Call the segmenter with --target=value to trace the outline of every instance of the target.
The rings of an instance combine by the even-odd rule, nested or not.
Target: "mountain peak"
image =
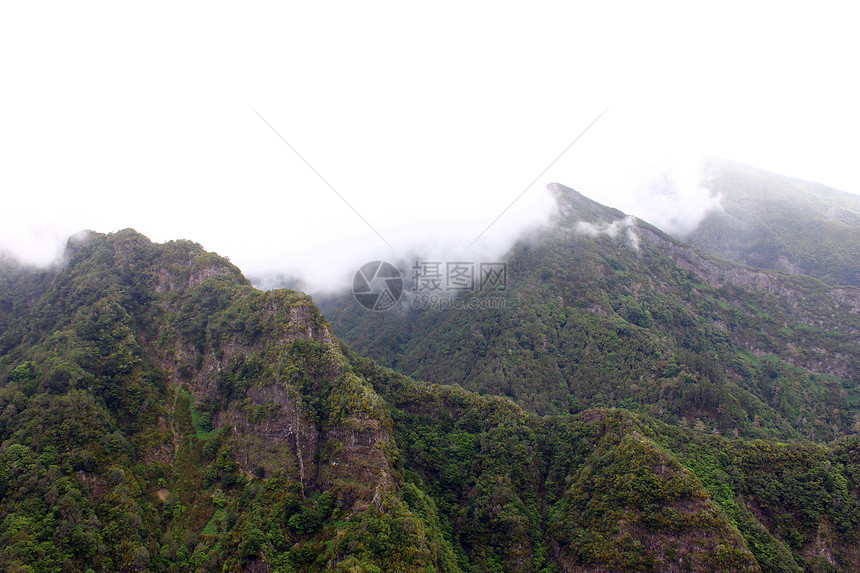
[[[432,570],[448,573],[478,570],[639,570],[645,562],[654,570],[796,571],[814,551],[837,556],[845,570],[857,570],[855,558],[857,443],[849,438],[833,446],[751,441],[738,436],[831,438],[851,432],[858,398],[848,381],[856,370],[856,349],[843,333],[857,332],[856,323],[833,324],[832,315],[843,314],[817,280],[753,271],[778,287],[763,293],[711,284],[711,276],[685,257],[693,250],[652,233],[649,226],[556,185],[565,226],[534,249],[523,245],[509,259],[504,308],[464,308],[462,312],[373,313],[377,341],[388,317],[409,321],[383,340],[405,370],[437,383],[420,383],[358,356],[338,341],[309,297],[289,290],[254,290],[229,261],[188,240],[156,244],[131,229],[75,238],[68,266],[38,273],[0,269],[0,481],[0,533],[2,570],[23,570],[27,564],[59,563],[80,570],[174,570],[199,569],[239,571]],[[801,367],[821,368],[850,367],[843,379],[807,375]],[[622,231],[642,234],[641,254],[621,245]],[[443,382],[454,381],[494,396],[483,396]],[[529,411],[580,415],[534,416]],[[411,337],[418,345],[395,347]]]
[[[548,185],[549,190],[555,199],[558,210],[557,216],[560,223],[570,225],[583,221],[590,223],[610,223],[628,216],[621,211],[604,205],[587,197],[573,189],[557,182],[553,182]]]

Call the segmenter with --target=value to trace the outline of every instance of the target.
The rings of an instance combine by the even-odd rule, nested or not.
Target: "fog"
[[[238,11],[220,5],[150,3],[143,9],[104,3],[38,5],[6,2],[0,10],[0,69],[5,85],[0,101],[0,248],[34,263],[51,264],[67,236],[84,228],[108,233],[131,226],[158,242],[185,237],[228,257],[251,276],[300,279],[317,289],[345,283],[363,261],[415,256],[496,259],[524,232],[544,222],[553,207],[544,187],[554,180],[674,233],[687,234],[721,199],[701,184],[701,157],[721,157],[853,192],[860,190],[857,169],[860,89],[850,73],[860,45],[848,7],[724,2],[717,11],[680,2],[600,4],[548,3],[526,8],[488,3],[437,3],[430,9],[396,4],[261,4]],[[580,134],[609,105],[609,110],[579,139]]]

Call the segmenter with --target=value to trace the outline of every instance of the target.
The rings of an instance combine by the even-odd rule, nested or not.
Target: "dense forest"
[[[551,225],[517,244],[507,257],[507,289],[503,292],[471,292],[469,298],[503,297],[503,307],[413,311],[406,296],[397,309],[381,313],[366,312],[348,293],[319,301],[339,336],[356,351],[415,378],[460,385],[467,390],[510,397],[526,410],[541,414],[577,413],[592,407],[618,407],[653,416],[669,424],[696,427],[715,433],[765,439],[831,441],[856,432],[860,373],[860,289],[830,286],[814,278],[752,268],[703,255],[650,225],[593,202],[572,189],[555,186],[560,211]]]
[[[856,312],[838,313],[839,305],[852,305],[857,291],[844,290],[840,300],[831,288],[813,279],[763,274],[777,290],[795,293],[787,298],[736,284],[716,286],[713,278],[680,264],[687,251],[652,227],[636,226],[641,251],[623,245],[625,235],[584,237],[562,224],[553,232],[569,241],[568,251],[539,240],[521,244],[510,258],[512,321],[500,316],[428,313],[413,321],[413,328],[437,327],[423,333],[434,348],[447,343],[448,372],[426,357],[401,374],[347,347],[307,294],[284,290],[256,290],[230,262],[186,240],[155,244],[132,230],[70,239],[62,265],[45,271],[3,260],[0,271],[0,570],[11,571],[497,572],[502,571],[850,571],[860,569],[860,438],[856,433]],[[604,271],[573,276],[578,256]],[[409,340],[380,330],[368,340]],[[390,362],[407,365],[408,342]],[[570,218],[577,197],[565,191]],[[650,285],[668,285],[658,300]],[[356,318],[352,328],[371,329]]]

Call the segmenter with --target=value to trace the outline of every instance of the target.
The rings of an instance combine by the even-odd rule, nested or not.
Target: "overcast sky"
[[[674,209],[694,216],[706,193],[698,188],[695,160],[702,155],[723,157],[860,193],[860,127],[856,17],[850,3],[718,2],[402,3],[181,3],[5,2],[0,9],[0,245],[35,261],[50,261],[63,237],[84,227],[105,232],[132,226],[157,241],[186,237],[230,258],[247,272],[303,272],[323,281],[372,257],[393,257],[419,243],[467,245],[519,196],[512,209],[497,221],[475,247],[493,250],[549,210],[544,185],[556,180],[602,202],[653,220]],[[647,181],[667,166],[673,168],[682,198],[681,207],[649,202]],[[554,163],[559,154],[606,108],[606,113]]]

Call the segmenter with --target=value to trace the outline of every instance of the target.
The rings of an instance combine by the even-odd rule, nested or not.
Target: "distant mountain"
[[[473,308],[441,310],[411,310],[409,301],[419,294],[406,294],[398,309],[380,313],[368,312],[347,295],[318,301],[337,333],[355,350],[418,379],[461,385],[467,390],[510,397],[527,410],[543,414],[574,413],[593,407],[622,407],[656,416],[671,424],[703,424],[710,431],[748,436],[829,440],[854,431],[860,404],[860,290],[853,287],[828,287],[815,279],[756,269],[708,257],[650,225],[603,206],[564,186],[554,185],[559,210],[550,226],[514,247],[506,258],[508,283],[501,308],[477,304],[487,293],[465,293]]]
[[[334,336],[331,326],[306,295],[289,290],[256,291],[230,262],[186,240],[157,245],[132,230],[83,236],[70,243],[63,264],[45,271],[0,261],[0,571],[443,572],[767,571],[856,571],[860,565],[860,438],[844,424],[842,411],[825,413],[824,405],[853,412],[855,395],[844,378],[808,373],[784,360],[815,366],[816,351],[787,354],[785,360],[761,354],[762,349],[809,341],[846,354],[818,367],[851,374],[851,323],[823,317],[826,304],[855,305],[855,290],[826,289],[811,278],[780,282],[773,275],[712,263],[656,231],[559,188],[562,215],[550,236],[569,246],[564,258],[554,259],[540,243],[521,245],[512,258],[510,309],[515,323],[461,323],[481,341],[444,340],[452,371],[464,369],[461,351],[468,348],[477,362],[500,351],[511,378],[545,375],[530,364],[584,365],[578,399],[604,404],[626,398],[661,407],[698,407],[686,424],[654,407],[649,411],[676,424],[662,423],[632,400],[626,409],[588,407],[574,415],[538,417],[505,398],[475,394],[460,387],[415,381],[356,354]],[[757,408],[764,414],[743,427],[743,434],[793,436],[805,433],[787,414],[809,416],[810,435],[845,435],[832,444],[735,438],[723,423]],[[786,309],[767,298],[779,295],[810,325],[781,327],[780,339],[771,339],[772,321],[782,325]],[[644,280],[674,293],[661,308],[642,298]],[[707,336],[737,330],[749,351],[733,355],[730,335],[709,341]],[[561,286],[587,268],[598,278],[582,277],[583,292]],[[429,317],[445,326],[444,314],[427,312],[415,324],[425,329]],[[591,267],[552,267],[581,257]],[[586,228],[573,221],[586,212],[595,223]],[[656,382],[644,375],[656,366],[662,368]],[[711,311],[712,331],[697,316]],[[646,277],[644,269],[659,262],[660,272]],[[760,385],[739,395],[741,381]],[[589,300],[582,313],[569,301]],[[711,287],[709,280],[746,286]],[[630,294],[609,295],[621,283]],[[679,333],[665,332],[667,315]],[[675,339],[691,343],[682,353]],[[723,367],[721,356],[739,359]]]
[[[709,254],[755,267],[812,276],[832,285],[860,285],[860,196],[840,191],[821,185],[774,174],[740,164],[721,160],[710,160],[705,167],[705,184],[712,192],[721,196],[721,209],[712,211],[693,232],[682,238],[691,245]]]

